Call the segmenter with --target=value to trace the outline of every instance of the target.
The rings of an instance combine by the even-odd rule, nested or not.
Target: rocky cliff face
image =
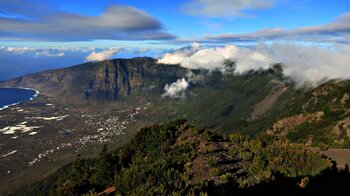
[[[85,96],[87,100],[91,99],[104,100],[114,100],[121,96],[128,96],[135,92],[141,92],[142,87],[145,83],[144,78],[145,74],[144,65],[138,63],[132,66],[128,66],[127,62],[123,60],[118,61],[108,61],[103,65],[101,65],[95,75],[89,81],[85,91]]]
[[[74,102],[89,101],[110,101],[119,99],[123,97],[138,95],[148,95],[152,93],[158,94],[162,92],[164,85],[175,81],[186,73],[186,70],[178,66],[168,65],[162,65],[156,64],[155,60],[151,58],[136,58],[132,59],[120,59],[110,60],[94,63],[86,63],[68,68],[42,72],[28,75],[0,83],[0,86],[15,87],[25,87],[34,88],[42,92],[54,95],[68,101]]]

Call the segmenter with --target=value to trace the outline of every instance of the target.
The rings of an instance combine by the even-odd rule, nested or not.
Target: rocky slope
[[[297,112],[290,112],[290,114],[274,123],[274,124],[267,132],[268,134],[282,137],[286,137],[292,141],[304,143],[313,146],[350,148],[350,98],[349,100],[350,85],[350,81],[330,81],[305,94],[305,96],[300,98],[291,106]]]
[[[336,185],[337,190],[334,192],[334,186],[319,188],[318,178],[324,175],[326,170],[330,173],[331,161],[313,151],[305,149],[302,145],[290,143],[284,140],[274,140],[268,137],[252,140],[238,134],[231,134],[226,137],[216,134],[210,130],[192,126],[185,120],[178,120],[173,122],[142,128],[132,141],[115,151],[109,152],[104,147],[96,160],[89,161],[79,158],[70,166],[45,179],[40,183],[22,190],[27,194],[34,195],[38,193],[54,195],[77,195],[88,193],[94,195],[109,187],[115,191],[117,195],[227,195],[235,194],[242,195],[250,195],[255,192],[290,195],[310,193],[314,194],[325,191],[329,191],[334,193],[344,193],[344,183]],[[321,184],[330,183],[327,181],[321,181]]]

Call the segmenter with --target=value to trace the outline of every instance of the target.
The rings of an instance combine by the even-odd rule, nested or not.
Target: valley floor
[[[88,158],[96,156],[103,144],[109,144],[116,147],[123,143],[128,142],[133,135],[145,122],[144,110],[147,110],[147,106],[123,107],[115,108],[112,106],[105,109],[95,108],[87,110],[86,107],[74,107],[64,104],[47,94],[40,94],[36,99],[9,108],[5,110],[0,111],[0,193],[32,183],[42,178],[75,159],[78,153]]]

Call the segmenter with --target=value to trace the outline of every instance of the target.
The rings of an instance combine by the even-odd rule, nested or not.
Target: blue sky
[[[110,58],[144,56],[160,57],[163,53],[189,45],[193,42],[198,42],[209,47],[213,45],[270,43],[279,42],[302,42],[306,44],[331,45],[348,44],[350,36],[350,0],[344,0],[252,0],[169,0],[165,1],[157,0],[145,0],[141,1],[129,0],[39,0],[35,1],[25,0],[0,0],[0,80],[46,69],[50,69],[82,63],[101,52],[109,50],[106,57]]]
[[[182,0],[169,0],[165,1],[157,0],[145,0],[141,1],[129,0],[105,0],[95,1],[91,0],[59,1],[51,0],[49,2],[59,9],[84,15],[96,16],[102,13],[108,6],[117,5],[129,5],[145,11],[161,21],[165,28],[171,33],[181,37],[194,36],[198,37],[207,34],[236,33],[248,33],[267,28],[277,27],[281,27],[285,29],[292,29],[305,26],[321,25],[330,22],[340,15],[350,11],[350,1],[346,0],[336,0],[332,1],[326,0],[288,0],[276,1],[270,8],[262,10],[249,10],[251,17],[242,17],[230,18],[194,16],[184,12],[183,7],[190,1]],[[233,0],[232,3],[236,2]]]

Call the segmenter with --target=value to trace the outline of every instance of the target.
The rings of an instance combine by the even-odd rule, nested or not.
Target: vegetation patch
[[[206,129],[201,129],[190,125],[187,120],[179,120],[169,123],[142,128],[132,141],[115,151],[109,151],[104,147],[97,158],[91,162],[79,157],[65,170],[64,174],[56,178],[55,186],[49,188],[45,194],[62,195],[96,194],[108,187],[115,187],[116,194],[127,195],[194,195],[206,193],[212,195],[225,191],[225,193],[247,191],[262,184],[279,182],[279,179],[291,179],[294,183],[293,188],[297,189],[299,181],[307,176],[311,178],[316,177],[332,166],[331,161],[312,151],[306,149],[304,145],[291,143],[286,140],[276,140],[267,136],[259,139],[250,139],[239,134],[231,134],[224,137]],[[35,194],[37,189],[36,185],[28,191]],[[211,149],[203,150],[203,146],[211,146]],[[303,180],[303,186],[307,187],[306,180]],[[224,190],[219,187],[226,187]]]

